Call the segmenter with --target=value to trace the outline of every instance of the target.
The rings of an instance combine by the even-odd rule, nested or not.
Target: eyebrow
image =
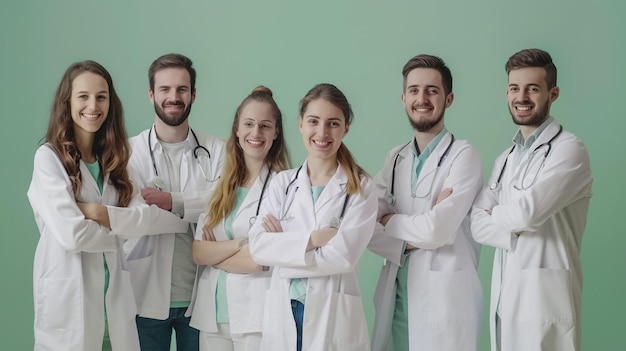
[[[435,88],[440,89],[442,88],[436,85],[426,85],[423,87],[428,88]],[[407,86],[407,89],[414,87],[420,87],[420,85],[418,84],[412,84],[414,85]]]
[[[74,94],[89,94],[89,91],[79,91]],[[109,92],[105,90],[101,91],[95,93],[97,94],[108,94]]]

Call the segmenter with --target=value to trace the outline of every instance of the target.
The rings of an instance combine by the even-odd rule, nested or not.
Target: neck
[[[184,141],[187,137],[189,130],[189,126],[187,121],[177,126],[170,126],[166,124],[157,117],[155,120],[155,132],[158,140],[168,143],[176,143]]]
[[[76,141],[77,147],[81,155],[82,160],[88,163],[93,163],[97,160],[93,152],[93,146],[95,138],[95,134],[91,133],[85,134],[80,134],[76,133]]]
[[[264,161],[260,160],[252,159],[245,157],[245,162],[248,175],[248,179],[244,186],[249,187],[253,185],[256,180],[259,176],[262,169],[264,165]]]
[[[427,132],[420,132],[416,130],[415,131],[415,136],[420,152],[424,150],[427,146],[443,129],[444,125],[442,124],[439,126],[434,128]]]
[[[330,159],[313,159],[309,158],[307,161],[308,171],[308,175],[311,181],[311,185],[317,186],[321,186],[326,185],[335,173],[337,169],[337,157]]]
[[[528,137],[537,130],[539,126],[533,126],[524,125],[520,126],[520,131],[522,135],[524,140],[527,140]]]

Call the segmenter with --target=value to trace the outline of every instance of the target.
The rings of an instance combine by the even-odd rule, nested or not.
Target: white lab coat
[[[138,314],[142,317],[163,320],[169,317],[170,303],[171,279],[175,237],[173,233],[145,236],[139,239],[129,241],[123,246],[128,267],[131,272],[131,280],[138,307]],[[192,225],[194,230],[200,214],[206,211],[209,199],[217,182],[207,182],[192,152],[197,145],[193,135],[189,131],[181,161],[180,176],[181,193],[184,201],[184,215],[182,219]],[[154,187],[155,172],[148,146],[150,144],[160,177],[165,183],[164,191],[169,191],[169,176],[167,167],[165,166],[164,153],[155,131],[146,130],[134,137],[130,138],[132,153],[129,165],[134,171],[138,188]],[[216,179],[223,168],[225,143],[220,139],[194,130],[198,138],[199,143],[208,149],[211,155],[210,161],[203,151],[198,152],[200,164],[209,180]],[[192,310],[188,309],[185,315],[189,316]],[[147,139],[151,133],[150,143]]]
[[[554,120],[538,137],[517,166],[508,163],[502,179],[499,192],[486,187],[479,196],[472,211],[472,233],[478,242],[496,247],[492,279],[490,314],[491,340],[492,350],[496,351],[495,315],[499,300],[501,305],[501,349],[506,351],[561,350],[580,350],[580,323],[582,284],[582,269],[580,259],[580,251],[591,194],[592,179],[588,154],[582,142],[570,133],[564,131],[552,143],[551,151],[538,175],[536,182],[527,190],[514,189],[524,171],[529,158],[536,146],[546,142],[556,134],[560,124]],[[497,180],[509,150],[505,150],[496,161],[488,186]],[[540,165],[544,152],[542,151],[532,160],[530,177],[534,176],[536,167]],[[501,261],[506,254],[506,269],[501,271]],[[485,210],[493,211],[490,216]]]
[[[140,350],[135,321],[136,307],[129,279],[129,273],[123,263],[121,246],[124,240],[120,238],[146,234],[149,229],[177,230],[185,224],[181,221],[173,221],[169,216],[176,217],[153,206],[146,206],[140,194],[136,192],[129,206],[138,206],[115,210],[110,216],[111,231],[93,221],[85,219],[76,202],[92,202],[116,206],[119,195],[106,174],[102,195],[97,184],[81,160],[82,185],[80,195],[75,200],[70,180],[60,160],[47,144],[39,148],[35,154],[33,174],[28,194],[40,235],[35,255],[33,279],[35,314],[34,322],[35,350],[101,350],[105,325],[105,303],[108,320],[111,343],[114,350]],[[105,259],[110,272],[109,286],[105,298],[104,287],[105,278],[104,264]]]
[[[469,350],[475,351],[478,347],[482,305],[482,290],[477,271],[480,247],[471,237],[469,212],[472,204],[482,185],[481,159],[476,149],[464,140],[456,140],[437,171],[437,164],[451,142],[451,134],[447,132],[425,162],[419,176],[418,181],[433,179],[430,194],[424,198],[412,197],[411,176],[414,171],[413,162],[412,144],[399,146],[391,150],[380,173],[376,177],[379,217],[389,213],[396,213],[384,228],[379,224],[368,249],[386,258],[386,262],[382,269],[376,290],[374,301],[376,313],[372,344],[374,351],[394,350],[391,334],[391,327],[395,306],[395,281],[400,264],[404,264],[403,253],[405,241],[418,248],[410,252],[407,287],[408,293],[408,322],[410,350],[456,351]],[[399,154],[395,171],[395,207],[389,204],[394,159]],[[435,207],[437,197],[445,187],[454,189],[452,195]]]
[[[246,274],[229,273],[226,280],[230,330],[231,334],[260,333],[262,323],[265,294],[269,288],[271,272],[266,271]],[[200,266],[201,276],[197,283],[195,299],[192,303],[192,315],[190,325],[195,328],[207,333],[217,333],[216,310],[215,296],[218,277],[221,270],[208,266]],[[232,224],[235,237],[247,237],[250,226],[250,218],[255,216],[265,179],[267,175],[267,168],[265,168],[250,189],[238,210]],[[229,240],[224,227],[224,219],[212,230],[217,241]],[[199,219],[195,239],[202,240],[202,226],[206,214],[202,214]],[[263,195],[262,203],[268,196],[269,180]]]
[[[357,271],[360,256],[367,246],[373,232],[376,218],[376,201],[372,181],[366,177],[362,178],[363,195],[358,193],[350,196],[343,221],[336,235],[325,246],[306,252],[311,231],[327,227],[333,217],[339,217],[344,203],[347,178],[340,165],[314,204],[310,189],[306,161],[299,172],[294,169],[279,173],[270,185],[268,201],[263,202],[259,218],[250,231],[250,248],[253,258],[258,264],[274,266],[271,281],[271,286],[266,299],[261,350],[296,350],[296,330],[290,302],[289,289],[292,278],[308,278],[304,312],[302,350],[313,351],[360,351],[369,350],[369,339],[359,286]],[[263,229],[261,218],[268,214],[282,220],[282,233],[269,233]],[[296,176],[297,171],[298,176],[285,195],[288,185]],[[283,206],[293,200],[291,206]]]

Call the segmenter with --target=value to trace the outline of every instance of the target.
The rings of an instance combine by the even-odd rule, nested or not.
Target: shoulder
[[[480,155],[477,149],[468,141],[464,139],[456,139],[453,144],[451,148],[451,152],[464,155],[467,157],[476,158],[480,158]]]
[[[150,129],[147,129],[134,136],[129,138],[129,142],[132,148],[135,148],[139,146],[143,146],[143,147],[147,148],[147,142],[149,134]]]
[[[46,143],[38,147],[35,153],[34,160],[36,168],[39,165],[54,163],[59,163],[60,161],[59,157],[49,144]]]

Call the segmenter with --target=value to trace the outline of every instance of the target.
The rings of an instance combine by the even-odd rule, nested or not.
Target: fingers
[[[442,191],[437,198],[436,203],[437,205],[452,194],[453,190],[452,188],[447,188],[443,190]]]
[[[283,232],[282,227],[279,220],[275,218],[275,217],[271,215],[268,215],[263,218],[263,223],[262,225],[264,229],[268,232]]]
[[[204,225],[202,231],[202,237],[204,241],[216,241],[212,228],[211,228],[206,225]]]

